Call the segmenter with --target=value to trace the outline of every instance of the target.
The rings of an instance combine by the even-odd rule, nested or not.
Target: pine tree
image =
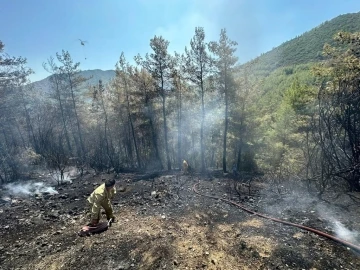
[[[234,91],[233,75],[233,71],[234,67],[237,62],[238,58],[234,54],[236,50],[235,46],[238,44],[234,41],[231,41],[228,37],[225,28],[221,30],[220,38],[218,42],[210,42],[209,47],[211,52],[216,55],[215,64],[219,89],[224,95],[225,102],[224,123],[223,146],[223,156],[222,160],[223,164],[223,171],[226,172],[227,170],[226,162],[227,152],[227,138],[229,118],[229,93],[232,89]]]
[[[150,55],[146,53],[145,60],[139,56],[135,57],[136,62],[148,71],[152,76],[155,82],[155,87],[158,94],[162,100],[162,107],[163,121],[164,137],[165,151],[167,162],[167,169],[171,171],[171,166],[169,153],[168,140],[167,120],[166,109],[166,98],[168,94],[169,88],[169,82],[171,75],[171,70],[172,62],[171,57],[168,53],[169,42],[162,37],[155,36],[154,38],[150,40],[150,45],[153,51]]]
[[[203,27],[196,27],[194,36],[190,42],[190,51],[185,47],[186,61],[186,65],[187,77],[191,82],[196,84],[199,89],[201,101],[201,124],[200,131],[201,165],[201,171],[204,172],[205,170],[205,158],[204,135],[204,129],[205,111],[204,98],[206,90],[205,81],[211,73],[211,69],[212,61],[210,56],[207,50],[208,45],[205,41],[205,33]]]

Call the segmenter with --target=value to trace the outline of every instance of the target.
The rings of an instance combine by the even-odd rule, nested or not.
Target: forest
[[[146,49],[140,43],[130,55],[128,33],[140,39],[130,24],[124,23],[118,28],[107,20],[108,32],[100,34],[102,14],[108,15],[108,5],[90,5],[96,14],[79,7],[72,14],[88,16],[75,30],[91,28],[92,34],[81,33],[84,39],[65,40],[59,31],[54,34],[59,38],[39,41],[39,47],[49,49],[34,72],[34,54],[21,50],[5,34],[0,43],[0,269],[251,269],[360,269],[360,224],[359,220],[360,186],[360,12],[341,15],[289,40],[245,63],[239,62],[243,55],[241,35],[224,28],[199,27],[193,22],[183,50],[171,51],[178,38],[158,30],[145,37]],[[113,70],[90,69],[94,63],[101,68],[102,59],[95,54],[110,47],[119,46],[108,54]],[[91,202],[87,199],[100,194],[106,198],[107,211],[103,202]],[[61,25],[73,23],[59,11]],[[39,81],[30,80],[42,72],[49,76]],[[90,215],[95,205],[99,206],[97,218]],[[39,16],[41,27],[34,25],[31,29],[42,30],[43,17]],[[39,14],[48,13],[53,23],[52,13],[43,8]],[[29,30],[28,36],[18,40],[35,39]],[[56,7],[68,12],[64,2]],[[74,33],[64,27],[66,38]],[[8,34],[15,36],[16,23]],[[114,9],[114,19],[119,19],[119,11]],[[108,47],[97,46],[103,42],[102,34]],[[156,24],[166,24],[156,17]],[[18,28],[25,28],[23,19]],[[54,32],[52,24],[46,31]],[[159,17],[160,12],[156,11],[152,15]],[[52,2],[50,10],[57,10]],[[99,32],[92,31],[94,24]]]
[[[6,183],[27,178],[34,168],[41,166],[58,173],[60,183],[68,166],[75,166],[82,175],[89,167],[97,172],[145,172],[179,170],[184,159],[188,161],[193,170],[204,174],[211,169],[220,169],[225,173],[246,173],[262,175],[277,186],[287,182],[296,182],[307,186],[308,190],[319,195],[328,190],[345,191],[360,191],[360,113],[359,109],[360,47],[360,34],[340,31],[334,35],[331,44],[323,43],[321,53],[305,63],[281,63],[274,69],[268,69],[266,76],[261,70],[261,57],[242,65],[237,61],[237,43],[222,30],[217,41],[207,41],[204,27],[197,27],[191,40],[183,52],[169,52],[166,37],[154,36],[150,41],[149,54],[133,56],[135,64],[130,64],[121,50],[118,60],[114,59],[115,77],[108,82],[98,81],[94,84],[89,83],[90,78],[81,75],[81,63],[73,61],[70,53],[64,50],[44,60],[44,67],[51,75],[48,89],[37,89],[35,84],[29,82],[28,77],[33,71],[26,64],[25,57],[7,55],[5,44],[0,43],[0,161],[0,183]]]

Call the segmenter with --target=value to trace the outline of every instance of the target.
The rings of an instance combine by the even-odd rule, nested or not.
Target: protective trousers
[[[105,210],[105,212],[107,219],[113,218],[113,210],[112,205],[108,202],[104,202],[99,205]],[[101,208],[98,208],[96,215],[93,211],[94,211],[94,205],[88,202],[89,213],[90,213],[92,219],[95,219],[100,220],[101,216]]]

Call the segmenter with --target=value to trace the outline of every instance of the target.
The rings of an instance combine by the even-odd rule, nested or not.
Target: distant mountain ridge
[[[80,71],[79,75],[85,78],[90,78],[84,83],[83,88],[85,88],[90,85],[97,85],[100,79],[105,84],[111,81],[115,76],[115,71],[113,70],[104,70],[96,69],[94,70],[90,70]],[[49,76],[42,80],[31,83],[35,88],[39,90],[44,92],[48,92],[51,88],[51,84],[50,79],[52,75]]]

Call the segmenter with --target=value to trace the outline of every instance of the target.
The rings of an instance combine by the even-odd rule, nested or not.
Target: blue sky
[[[195,27],[204,26],[207,40],[218,40],[221,28],[226,28],[230,38],[238,42],[237,54],[241,63],[248,61],[292,38],[309,30],[325,21],[342,14],[360,12],[360,0],[304,0],[300,1],[278,0],[128,0],[2,0],[0,7],[0,39],[5,45],[5,52],[12,56],[22,56],[28,58],[28,66],[36,72],[31,78],[33,82],[49,75],[42,67],[43,62],[63,49],[68,50],[75,61],[81,62],[81,69],[113,69],[123,50],[129,62],[139,53],[143,55],[150,50],[149,41],[155,35],[161,35],[170,42],[169,51],[183,52],[193,35]],[[85,46],[81,46],[79,39],[86,40]]]

